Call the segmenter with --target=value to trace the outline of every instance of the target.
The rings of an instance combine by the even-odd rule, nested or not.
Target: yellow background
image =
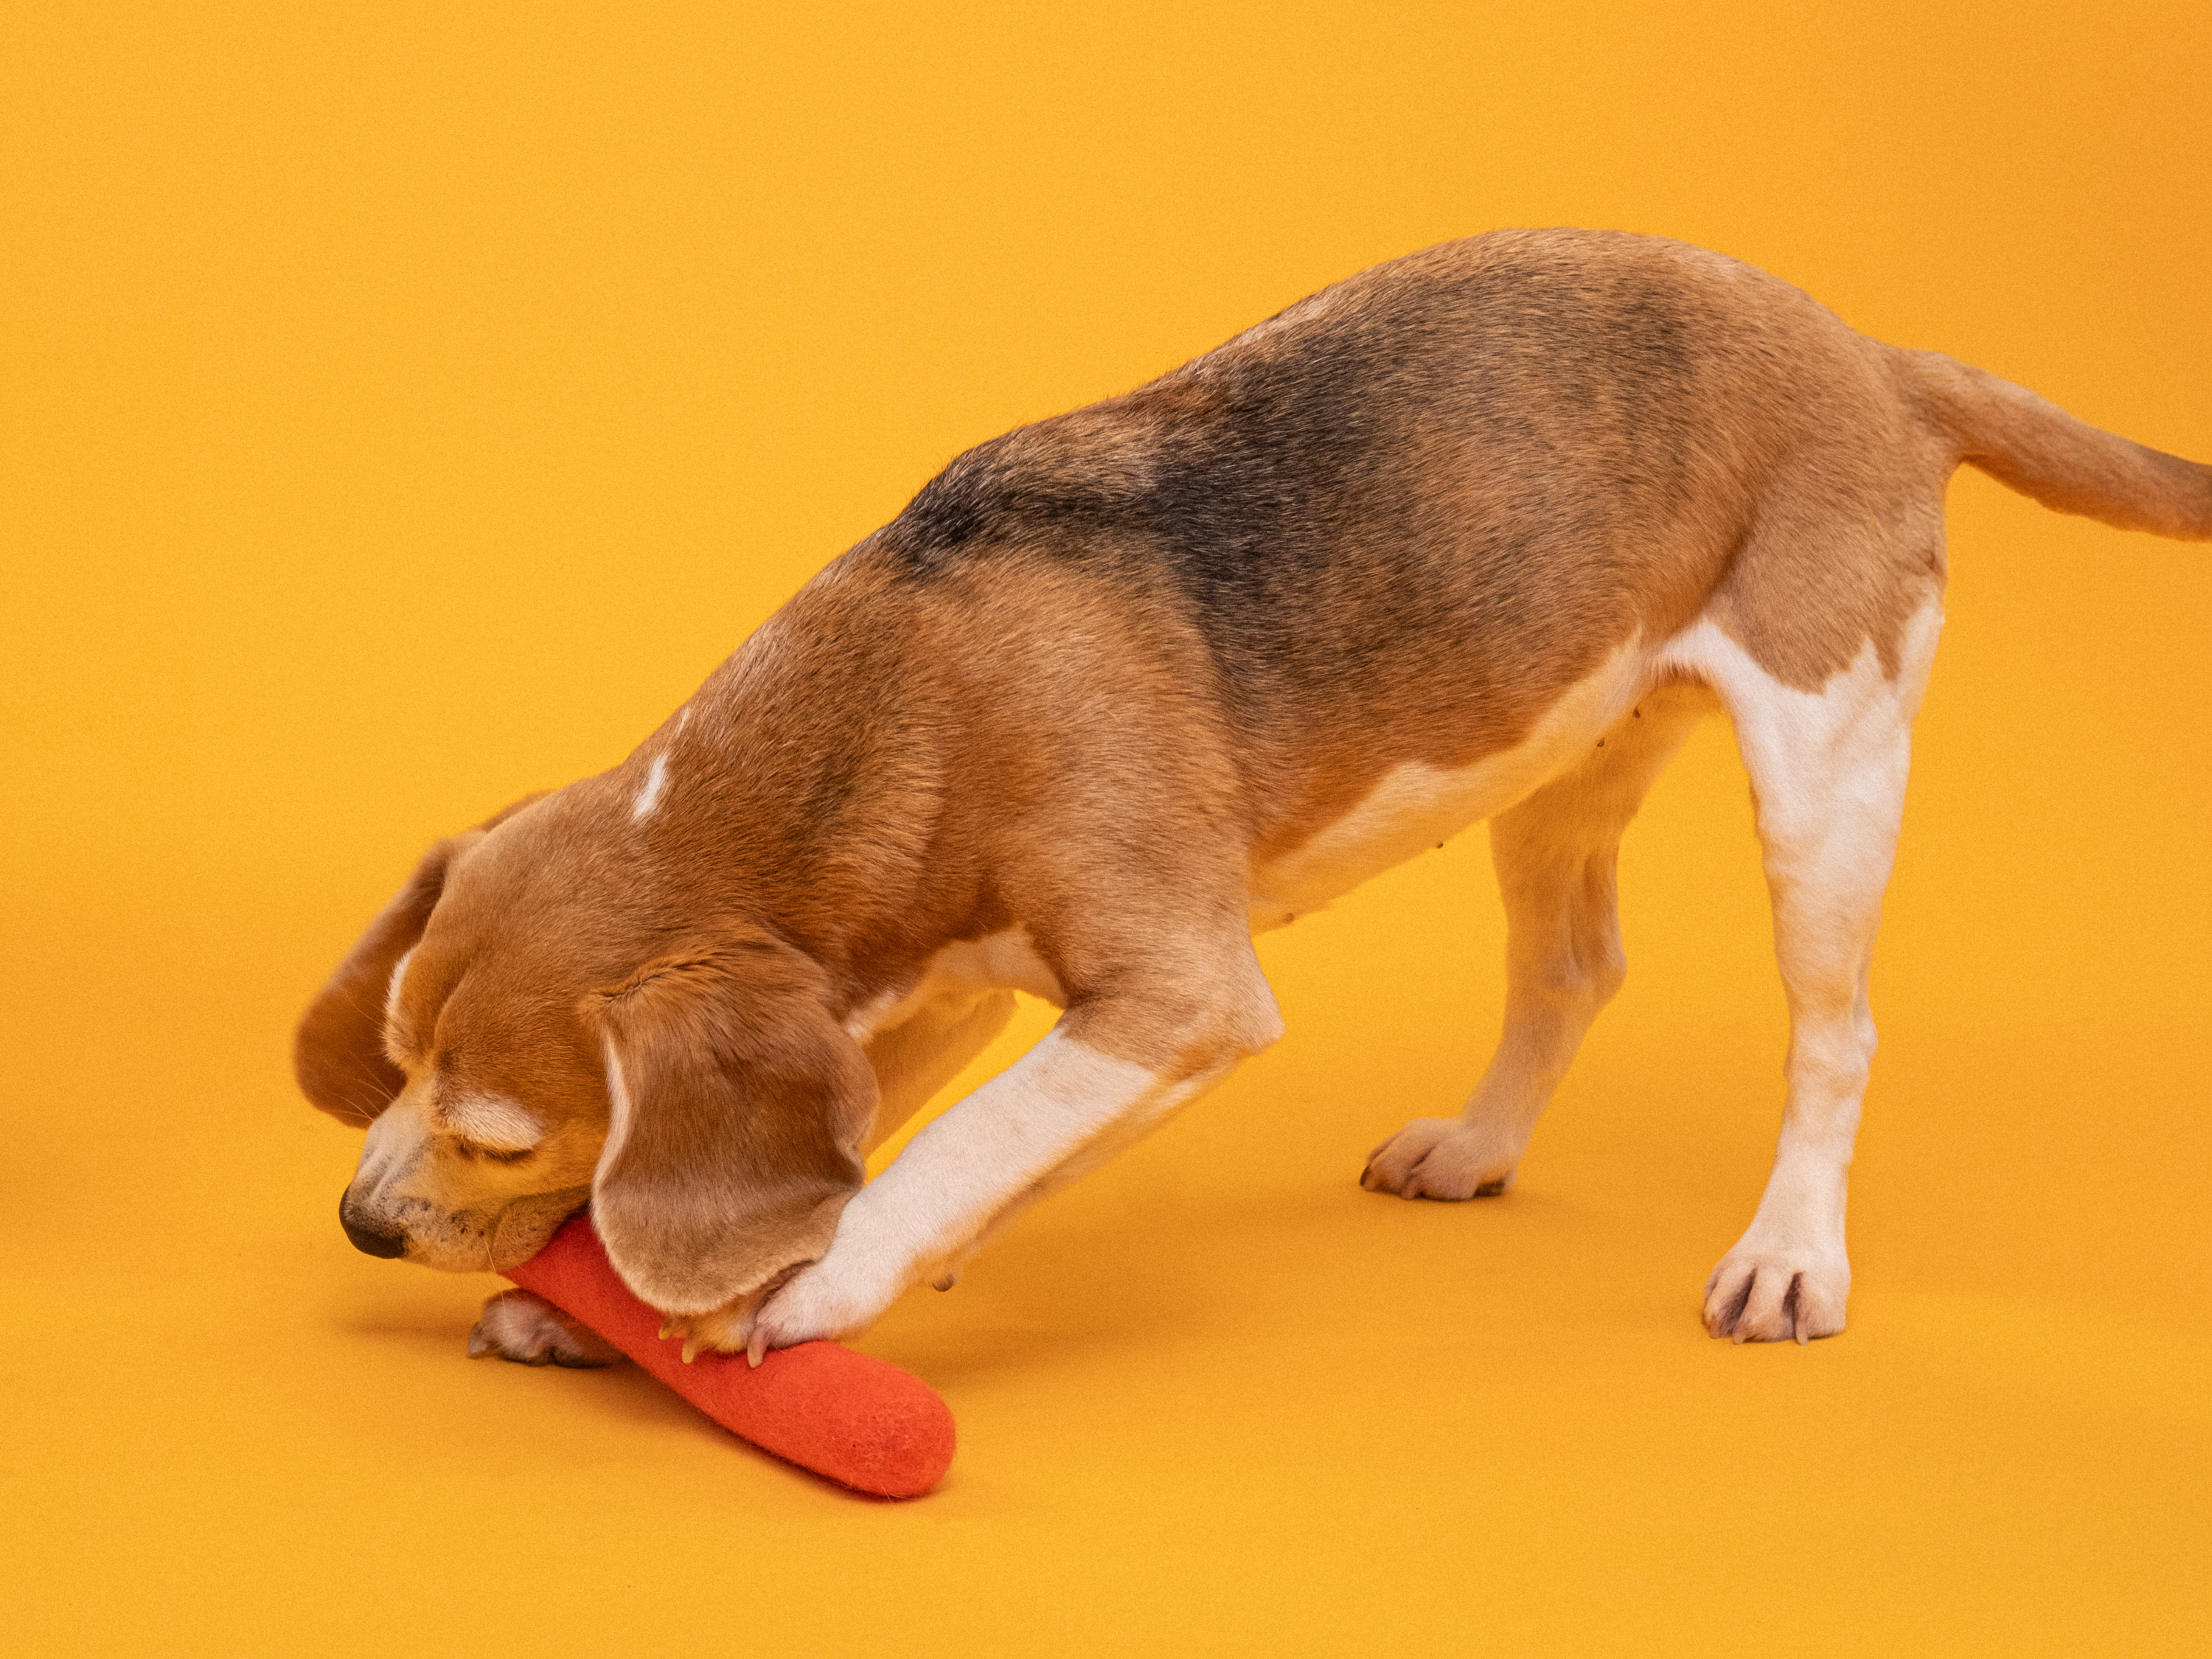
[[[1631,987],[1595,1034],[1505,1202],[1413,1206],[1357,1190],[1361,1155],[1407,1116],[1455,1106],[1495,1030],[1502,928],[1479,832],[1265,944],[1291,1036],[1150,1145],[1016,1226],[952,1296],[913,1295],[866,1342],[934,1382],[959,1414],[964,1450],[942,1492],[904,1508],[854,1500],[726,1440],[642,1377],[466,1364],[461,1337],[489,1285],[360,1257],[332,1215],[357,1142],[295,1098],[286,1051],[295,1011],[426,842],[519,794],[614,763],[787,592],[969,442],[1133,385],[1356,268],[1495,224],[1575,222],[1666,233],[1735,253],[1803,285],[1869,333],[1975,361],[2146,442],[2212,459],[2212,15],[2199,2],[819,7],[314,4],[284,7],[12,6],[4,67],[6,757],[0,1645],[25,1653],[2174,1653],[2207,1650],[2207,956],[2212,568],[2203,551],[2053,517],[1969,474],[1953,490],[1954,584],[1876,980],[1884,1041],[1856,1176],[1851,1330],[1806,1351],[1711,1344],[1694,1320],[1702,1278],[1751,1214],[1777,1121],[1783,1022],[1743,787],[1723,729],[1708,728],[1657,791],[1625,856]]]

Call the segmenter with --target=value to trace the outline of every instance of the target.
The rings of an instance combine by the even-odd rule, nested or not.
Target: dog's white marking
[[[410,947],[395,963],[388,982],[385,1005],[383,1042],[387,1054],[398,1064],[399,1053],[407,1046],[408,1033],[402,1007],[402,989],[404,975],[417,947]]]
[[[414,1090],[409,1090],[394,1101],[369,1125],[354,1184],[364,1204],[381,1196],[410,1174],[422,1159],[428,1146],[429,1133]]]
[[[1174,1081],[1094,1049],[1054,1029],[1012,1066],[923,1128],[884,1172],[864,1187],[846,1207],[823,1259],[795,1278],[767,1304],[761,1323],[773,1346],[851,1330],[872,1321],[900,1291],[926,1272],[941,1275],[972,1253],[992,1227],[1019,1205],[1066,1183],[1142,1136],[1224,1075],[1236,1057]]]
[[[609,1100],[609,1121],[601,1152],[593,1173],[594,1188],[619,1158],[629,1133],[632,1117],[631,1104],[619,1055],[611,1035],[602,1042]]]
[[[632,812],[633,821],[641,821],[651,815],[658,807],[667,786],[668,777],[668,761],[665,751],[655,756],[650,763],[647,779],[634,800]]]
[[[1322,908],[1370,878],[1510,807],[1583,757],[1651,682],[1650,654],[1633,641],[1616,649],[1601,667],[1565,690],[1520,743],[1466,767],[1449,770],[1413,762],[1386,775],[1359,805],[1294,851],[1252,873],[1248,896],[1251,927],[1261,933]]]
[[[533,1148],[544,1139],[544,1130],[533,1115],[516,1102],[499,1095],[468,1095],[442,1107],[440,1115],[445,1127],[468,1141],[497,1152],[525,1152]]]
[[[842,1027],[855,1041],[864,1043],[914,1018],[922,1009],[949,997],[969,999],[985,991],[1005,989],[1025,993],[1059,1007],[1066,1006],[1066,994],[1056,975],[1036,951],[1025,926],[945,946],[932,956],[911,986],[882,993],[848,1014]]]

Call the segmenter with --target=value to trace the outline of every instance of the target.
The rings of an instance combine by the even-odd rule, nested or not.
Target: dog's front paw
[[[747,1352],[755,1364],[769,1351],[816,1340],[832,1340],[859,1332],[874,1322],[903,1288],[905,1281],[896,1275],[842,1268],[835,1252],[821,1262],[801,1265],[726,1305],[703,1314],[670,1316],[660,1329],[663,1339],[681,1341],[687,1363],[702,1352]]]
[[[1370,1154],[1359,1182],[1366,1190],[1395,1193],[1404,1197],[1457,1200],[1501,1194],[1510,1184],[1523,1149],[1522,1139],[1491,1127],[1454,1118],[1416,1118]]]
[[[514,1288],[489,1298],[469,1336],[467,1351],[471,1357],[494,1357],[530,1365],[556,1364],[573,1368],[599,1368],[621,1363],[623,1354],[589,1328],[530,1291]]]
[[[1706,1284],[1702,1320],[1710,1334],[1739,1342],[1794,1340],[1801,1344],[1843,1331],[1850,1278],[1848,1259],[1838,1251],[1820,1251],[1789,1246],[1761,1247],[1747,1238],[1723,1257]]]
[[[857,1333],[875,1322],[904,1287],[904,1280],[896,1274],[840,1263],[834,1249],[829,1257],[802,1270],[763,1298],[750,1320],[745,1346],[756,1361],[768,1351],[817,1340],[834,1340]]]

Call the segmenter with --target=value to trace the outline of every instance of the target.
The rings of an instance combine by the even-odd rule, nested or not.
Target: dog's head
[[[820,966],[764,927],[744,921],[697,924],[698,909],[654,881],[653,859],[602,834],[586,786],[575,786],[435,844],[313,1002],[298,1029],[295,1061],[302,1091],[320,1110],[369,1131],[360,1165],[340,1204],[346,1232],[362,1250],[455,1270],[500,1269],[527,1259],[587,1200],[612,1262],[635,1291],[662,1311],[694,1314],[722,1306],[827,1249],[840,1210],[862,1179],[858,1151],[876,1109],[874,1076],[860,1048],[831,1017]]]

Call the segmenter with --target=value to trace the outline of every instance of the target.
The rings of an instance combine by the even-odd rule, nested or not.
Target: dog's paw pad
[[[572,1368],[599,1368],[621,1363],[623,1354],[595,1333],[531,1292],[519,1289],[504,1291],[489,1299],[468,1338],[467,1352],[473,1358],[492,1357],[529,1365],[555,1364]]]

